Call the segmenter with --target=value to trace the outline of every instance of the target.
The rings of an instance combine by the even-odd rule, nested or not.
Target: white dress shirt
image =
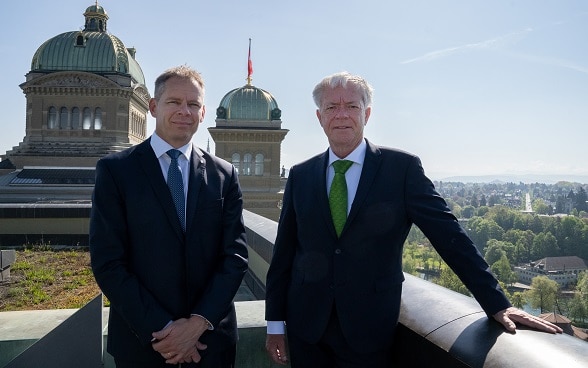
[[[167,183],[167,176],[169,167],[172,159],[167,155],[167,151],[175,148],[166,142],[154,132],[151,137],[150,143],[153,150],[159,161],[163,176]],[[192,151],[192,142],[176,149],[181,152],[178,158],[178,162],[182,176],[183,181],[185,208],[187,199],[188,185],[190,163],[190,159]]]

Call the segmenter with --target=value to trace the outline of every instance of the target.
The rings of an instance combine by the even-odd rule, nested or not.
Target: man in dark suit
[[[371,112],[372,88],[363,78],[345,73],[339,73],[325,78],[314,88],[313,97],[318,108],[316,114],[329,142],[329,150],[291,168],[286,186],[273,256],[267,276],[266,291],[266,318],[268,325],[266,348],[273,361],[282,364],[287,363],[285,329],[287,333],[292,367],[389,367],[391,346],[399,314],[402,281],[402,247],[412,224],[418,225],[443,258],[472,292],[487,314],[503,324],[508,331],[515,331],[515,321],[550,332],[562,332],[558,327],[511,306],[486,263],[423,171],[420,160],[415,156],[402,151],[377,146],[364,139],[363,131]],[[330,201],[336,186],[347,187],[343,195],[343,220],[331,217],[337,210],[337,200]],[[338,174],[346,184],[336,185]],[[345,169],[339,174],[340,160]]]
[[[168,367],[172,364],[179,364],[183,367],[233,367],[236,352],[237,328],[233,299],[247,269],[247,254],[245,230],[242,215],[242,196],[235,168],[230,164],[193,146],[191,140],[205,114],[204,97],[204,83],[199,73],[186,66],[180,66],[166,71],[156,79],[154,96],[148,106],[156,121],[155,131],[149,139],[127,150],[107,156],[96,164],[96,178],[90,224],[90,245],[92,269],[98,284],[110,302],[108,333],[108,351],[113,356],[118,367]]]

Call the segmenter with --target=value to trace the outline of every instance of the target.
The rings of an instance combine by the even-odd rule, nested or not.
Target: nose
[[[349,110],[348,108],[344,106],[341,106],[336,108],[336,112],[335,117],[338,118],[348,118],[349,116]]]
[[[178,107],[177,113],[183,115],[190,115],[191,113],[190,109],[187,103],[186,102],[182,102]]]

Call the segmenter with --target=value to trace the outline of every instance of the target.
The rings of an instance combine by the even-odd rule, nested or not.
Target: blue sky
[[[427,174],[434,180],[453,176],[513,174],[588,175],[588,2],[580,0],[496,0],[316,1],[236,0],[214,1],[172,0],[155,2],[102,0],[98,2],[109,14],[108,31],[121,39],[126,47],[135,47],[150,92],[158,74],[168,67],[187,64],[201,71],[207,84],[206,103],[208,110],[204,123],[194,137],[194,143],[204,148],[210,138],[212,152],[215,146],[206,128],[214,126],[215,110],[225,93],[246,83],[248,38],[252,39],[253,84],[274,94],[282,113],[282,128],[290,130],[282,145],[282,164],[288,167],[326,149],[327,141],[317,121],[311,95],[314,85],[325,75],[344,70],[364,76],[375,88],[373,109],[365,134],[372,142],[409,151],[420,156]],[[25,99],[18,85],[24,82],[35,50],[46,40],[58,34],[83,28],[85,9],[95,2],[81,0],[43,1],[21,0],[0,5],[3,17],[0,27],[0,58],[1,154],[17,145],[25,136]],[[154,130],[154,120],[149,118],[148,134]]]

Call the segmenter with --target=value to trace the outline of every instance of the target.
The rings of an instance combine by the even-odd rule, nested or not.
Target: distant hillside
[[[492,175],[470,176],[457,176],[447,177],[440,179],[434,179],[439,181],[450,182],[477,183],[490,183],[494,182],[507,183],[507,182],[516,183],[522,182],[527,184],[532,183],[554,184],[561,181],[564,181],[583,184],[588,184],[588,175],[541,175],[537,174],[517,175],[508,175]]]

